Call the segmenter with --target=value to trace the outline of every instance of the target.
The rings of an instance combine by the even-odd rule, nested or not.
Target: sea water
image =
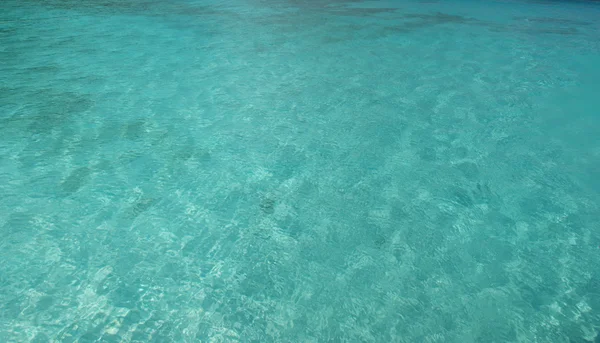
[[[138,0],[4,0],[0,5],[0,342],[369,342],[599,342],[600,310],[600,3],[567,1],[514,1]]]

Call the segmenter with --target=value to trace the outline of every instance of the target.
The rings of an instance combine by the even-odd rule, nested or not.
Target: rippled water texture
[[[596,2],[522,1],[414,1],[236,0],[220,2],[172,0],[120,1],[116,0],[3,0],[0,13],[0,342],[513,342],[600,343],[600,4]]]

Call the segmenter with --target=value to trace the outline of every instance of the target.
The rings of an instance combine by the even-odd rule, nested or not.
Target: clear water
[[[351,2],[315,0],[145,1],[3,0],[0,17],[0,342],[600,342],[600,3],[590,2],[529,1]]]

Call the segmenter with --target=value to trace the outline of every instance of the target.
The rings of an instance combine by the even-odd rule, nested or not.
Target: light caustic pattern
[[[0,26],[0,342],[598,342],[600,299],[600,98],[600,7],[595,3],[506,1],[384,2],[282,0],[209,2],[172,0],[116,1],[3,1]]]

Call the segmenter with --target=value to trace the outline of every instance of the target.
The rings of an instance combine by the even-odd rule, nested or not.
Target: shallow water
[[[186,1],[180,0],[4,1],[0,15],[0,341],[7,342],[584,342],[600,340],[600,112],[600,4],[592,2],[518,1],[475,2],[471,1],[331,1],[282,0]]]

